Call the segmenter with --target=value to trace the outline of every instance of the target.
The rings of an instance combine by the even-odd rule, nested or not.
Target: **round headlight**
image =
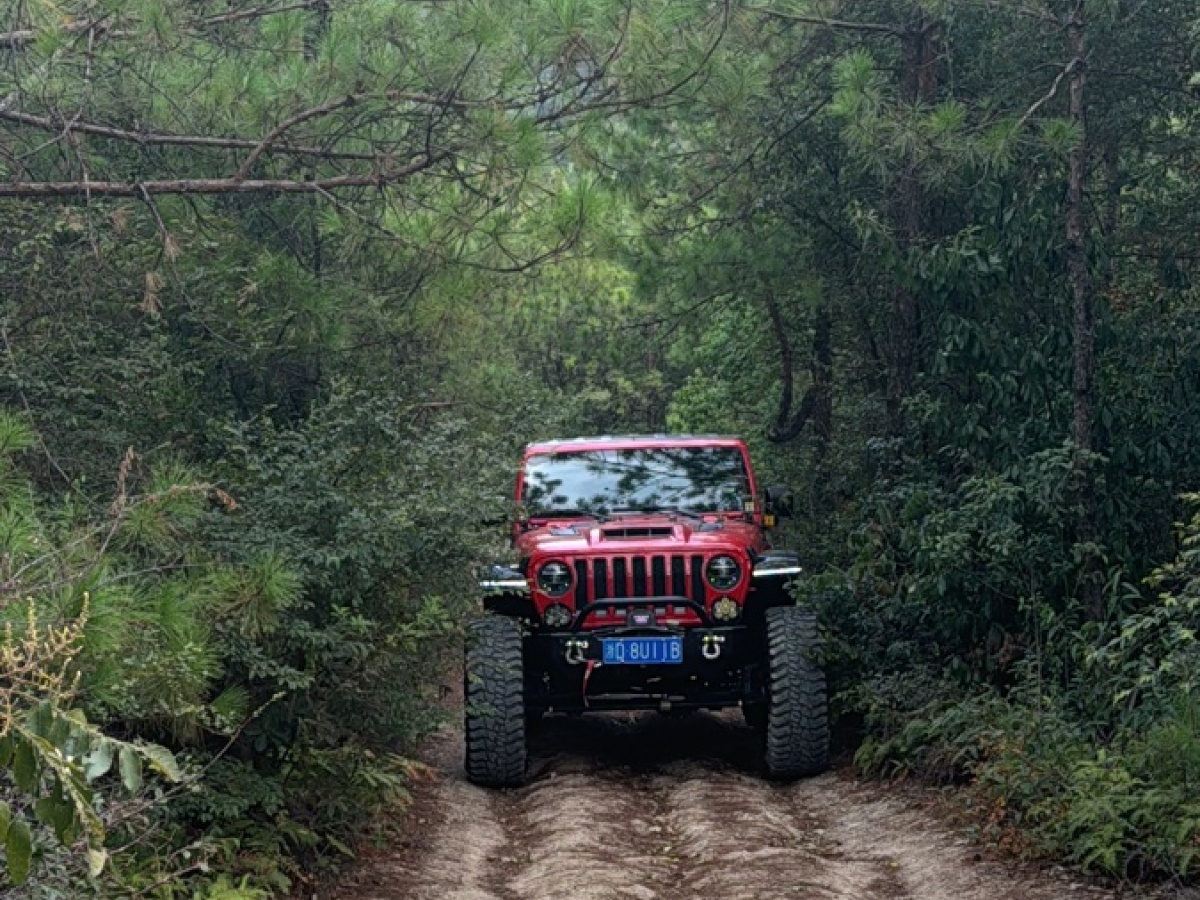
[[[537,583],[540,590],[551,597],[560,597],[564,595],[570,590],[572,581],[571,570],[562,562],[549,562],[541,567],[537,574]]]
[[[734,558],[722,555],[714,557],[708,564],[706,570],[706,576],[710,585],[718,590],[725,591],[730,590],[738,584],[741,576],[740,566]]]

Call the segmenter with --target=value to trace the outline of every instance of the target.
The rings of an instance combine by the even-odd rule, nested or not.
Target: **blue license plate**
[[[681,664],[683,660],[683,643],[681,637],[672,636],[668,637],[630,637],[602,639],[603,663],[607,665],[646,665]]]

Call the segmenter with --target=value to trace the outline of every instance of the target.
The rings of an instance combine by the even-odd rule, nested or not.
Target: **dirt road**
[[[1029,869],[981,860],[976,848],[947,831],[910,803],[832,774],[790,785],[768,784],[757,775],[755,737],[735,716],[698,715],[682,721],[648,715],[551,721],[532,741],[532,781],[522,790],[498,792],[474,788],[462,778],[460,735],[450,730],[431,744],[431,762],[441,770],[441,779],[418,804],[406,844],[367,865],[331,896],[348,900],[749,900],[1042,900],[1112,896],[1108,892]]]

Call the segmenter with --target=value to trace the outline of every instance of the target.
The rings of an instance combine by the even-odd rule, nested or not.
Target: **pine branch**
[[[100,181],[18,182],[0,183],[0,198],[39,199],[80,196],[93,197],[135,197],[143,199],[148,194],[207,195],[243,193],[262,193],[317,194],[351,188],[378,187],[397,183],[432,166],[446,155],[422,156],[405,166],[394,170],[310,180],[284,179],[248,180],[235,177],[208,179],[174,179],[133,182]]]
[[[20,50],[37,38],[40,33],[32,29],[18,29],[6,32],[0,32],[0,47],[5,47],[12,50]],[[61,26],[61,31],[69,35],[80,35],[92,30],[105,30],[102,18],[88,21],[66,23]]]
[[[210,27],[263,18],[273,15],[292,11],[312,8],[315,4],[315,0],[302,0],[299,2],[274,6],[264,6],[197,19],[194,24],[201,27]],[[92,29],[111,37],[123,37],[137,34],[132,31],[113,31],[104,27],[102,18],[97,20],[71,22],[61,25],[59,30],[64,33],[74,35],[86,33]],[[40,32],[29,28],[0,32],[0,46],[13,50],[21,50],[38,38]]]
[[[316,6],[315,0],[302,0],[298,2],[276,6],[262,6],[240,11],[221,14],[200,19],[196,23],[202,26],[213,26],[262,18],[272,15],[298,10],[311,9]]]
[[[488,105],[486,101],[468,100],[448,94],[433,94],[403,90],[351,94],[296,114],[280,123],[260,140],[134,131],[96,123],[76,120],[59,122],[49,117],[32,115],[9,108],[20,97],[15,93],[6,99],[11,102],[0,101],[0,120],[5,120],[65,136],[71,133],[80,133],[145,145],[206,147],[216,149],[250,149],[251,153],[238,169],[235,179],[244,180],[255,162],[266,152],[331,160],[340,159],[379,160],[379,154],[340,151],[285,143],[281,139],[288,131],[303,123],[349,107],[373,101],[400,103],[461,110]],[[512,103],[511,108],[518,108],[520,104]]]
[[[237,150],[241,149],[254,150],[262,145],[262,140],[134,131],[86,121],[58,121],[52,118],[0,108],[0,119],[63,135],[78,133],[145,145],[166,146],[185,146]],[[378,160],[378,154],[331,150],[276,142],[269,148],[272,153],[332,159]]]
[[[288,130],[304,122],[327,115],[333,112],[357,104],[361,98],[355,95],[349,95],[341,99],[303,111],[281,122],[259,142],[239,168],[234,177],[238,181],[246,178],[255,162],[277,142]]]
[[[1046,94],[1031,105],[1018,121],[1015,130],[1020,131],[1035,113],[1056,96],[1063,80],[1074,71],[1077,65],[1082,64],[1082,59],[1074,58],[1060,71]]]
[[[838,30],[883,33],[898,36],[904,33],[903,29],[883,23],[855,22],[789,13],[758,6],[747,6],[748,11],[761,13],[769,17],[802,24],[816,25]]]

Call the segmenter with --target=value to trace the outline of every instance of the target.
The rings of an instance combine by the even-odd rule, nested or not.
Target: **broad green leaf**
[[[77,817],[73,817],[69,824],[58,837],[60,843],[64,846],[72,846],[80,838],[81,834],[80,829],[87,823],[81,823]],[[89,841],[94,841],[99,839],[89,836]]]
[[[52,713],[50,726],[45,736],[55,747],[67,753],[73,742],[73,733],[72,721],[65,716]]]
[[[15,886],[23,884],[28,878],[32,862],[32,835],[28,825],[24,820],[17,819],[10,824],[5,842],[9,878]]]
[[[54,800],[50,797],[42,797],[35,801],[33,805],[33,811],[36,819],[46,825],[52,825],[54,820]]]
[[[102,848],[88,848],[87,853],[89,877],[96,878],[101,874],[106,864],[108,858],[108,854],[106,850]]]
[[[12,761],[14,746],[14,737],[9,733],[0,739],[0,769],[4,769],[8,767]]]
[[[351,847],[331,835],[328,834],[324,836],[326,841],[339,852],[348,858],[354,859],[356,855]]]
[[[57,778],[56,786],[68,797],[79,823],[85,830],[90,843],[97,844],[103,840],[104,834],[103,823],[93,808],[93,795],[84,778],[80,767],[67,761],[45,740],[26,732],[18,736],[22,742],[29,742],[40,755],[45,765]],[[73,831],[76,826],[72,822],[67,831]]]
[[[54,723],[55,718],[52,705],[44,700],[35,707],[29,718],[29,727],[34,734],[49,739]]]
[[[65,794],[62,782],[56,778],[54,789],[50,796],[39,799],[34,805],[34,812],[37,819],[53,828],[57,837],[62,841],[64,836],[74,823],[75,817],[75,809],[71,799]]]
[[[170,751],[160,745],[152,744],[144,744],[137,747],[140,754],[148,760],[152,769],[163,777],[173,782],[179,781],[182,777],[182,773],[174,756]]]
[[[38,786],[38,769],[36,756],[30,741],[14,736],[16,744],[12,769],[14,781],[19,789],[29,794],[33,794]]]
[[[12,819],[12,814],[11,809],[6,802],[0,800],[0,841],[4,841],[7,835]]]
[[[124,746],[120,748],[119,759],[119,767],[123,783],[130,793],[136,793],[142,785],[142,765],[141,758],[132,746]]]
[[[93,781],[108,773],[112,766],[113,756],[112,744],[107,740],[101,740],[85,759],[85,776],[88,782]]]

